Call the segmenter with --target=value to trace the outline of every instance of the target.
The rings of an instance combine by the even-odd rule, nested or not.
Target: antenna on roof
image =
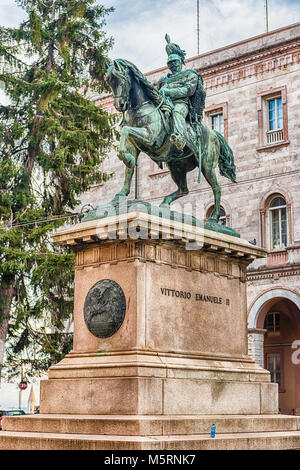
[[[266,27],[266,32],[270,31],[269,30],[269,26],[268,11],[268,0],[265,0],[265,11]]]
[[[200,9],[199,0],[197,0],[197,55],[201,54],[200,53]]]

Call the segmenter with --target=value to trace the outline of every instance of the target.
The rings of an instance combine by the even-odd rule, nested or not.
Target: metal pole
[[[268,22],[269,24],[268,17],[268,0],[265,0],[265,7],[266,23],[266,32],[270,31],[269,30],[269,26]]]
[[[135,198],[137,201],[138,197],[138,161],[136,161],[135,172]]]
[[[197,55],[200,55],[200,7],[199,2],[200,4],[200,0],[197,0]]]
[[[19,387],[19,409],[21,409],[21,401],[22,397],[21,395],[22,391]],[[23,374],[24,376],[23,367],[23,363],[21,360],[21,378],[20,382],[24,381],[23,380]]]

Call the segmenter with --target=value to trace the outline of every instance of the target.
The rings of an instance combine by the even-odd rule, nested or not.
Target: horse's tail
[[[218,138],[220,145],[219,168],[221,175],[229,178],[232,182],[236,183],[236,177],[234,159],[233,153],[227,142],[223,136],[223,135],[216,131],[215,132]]]

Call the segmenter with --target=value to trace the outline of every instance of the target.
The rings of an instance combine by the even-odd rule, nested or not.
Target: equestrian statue
[[[149,81],[133,63],[123,59],[116,59],[106,65],[105,79],[112,91],[114,98],[114,106],[123,116],[121,124],[121,129],[118,156],[126,165],[125,180],[123,187],[115,197],[128,196],[131,186],[132,179],[139,154],[144,151],[161,169],[164,162],[170,172],[171,176],[177,187],[176,191],[164,197],[160,207],[169,207],[173,201],[188,194],[187,173],[198,167],[198,183],[202,173],[212,189],[214,196],[214,210],[210,222],[218,223],[220,215],[220,204],[221,188],[218,182],[215,170],[218,165],[221,174],[236,183],[235,169],[233,153],[222,134],[205,126],[202,122],[206,94],[204,90],[202,76],[194,70],[183,69],[185,62],[185,53],[178,45],[171,42],[170,37],[166,35],[166,50],[168,57],[167,63],[170,73],[165,77],[161,78],[156,86]]]

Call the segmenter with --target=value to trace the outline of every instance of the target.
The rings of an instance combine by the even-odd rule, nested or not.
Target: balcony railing
[[[268,253],[267,257],[269,266],[273,266],[286,264],[288,260],[288,253],[286,249],[281,249],[283,250],[278,250],[271,252]]]
[[[267,131],[267,144],[271,144],[283,141],[284,140],[283,133],[283,129],[276,129],[278,130]]]

